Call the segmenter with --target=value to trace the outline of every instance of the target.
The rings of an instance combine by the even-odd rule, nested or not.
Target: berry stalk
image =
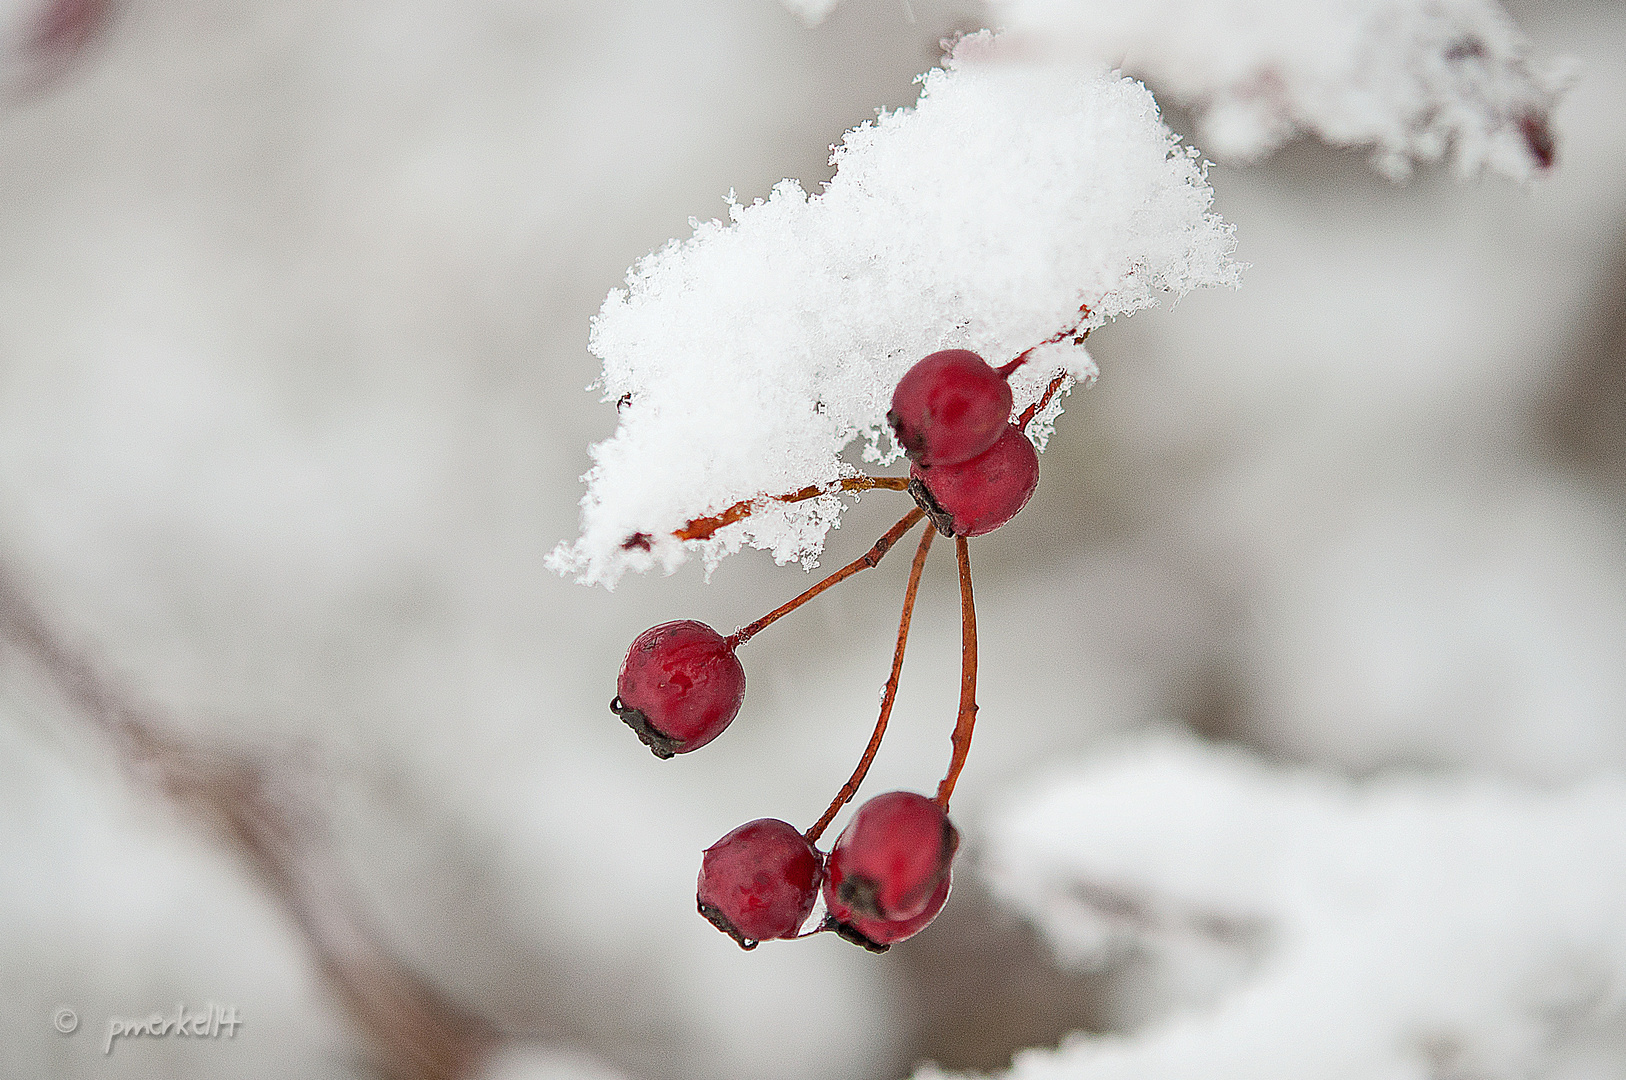
[[[969,752],[978,708],[975,699],[977,667],[977,638],[967,538],[956,536],[956,547],[961,597],[962,631],[962,678],[959,714],[951,737],[952,753],[950,766],[937,791],[936,802],[946,812],[954,789]]]
[[[852,775],[840,790],[822,816],[803,836],[809,844],[815,844],[841,808],[852,799],[863,780],[881,744],[896,697],[914,607],[925,560],[936,534],[935,529],[927,528],[923,533],[913,560],[903,605],[890,676],[885,686],[879,716],[871,737]]]
[[[1024,431],[1035,415],[1048,404],[1067,379],[1067,374],[1064,370],[1053,377],[1040,399],[1023,410],[1019,416],[1016,426]]]
[[[681,541],[708,539],[718,531],[747,517],[759,506],[770,502],[793,503],[840,491],[851,492],[876,489],[906,490],[908,477],[873,477],[867,476],[843,478],[834,486],[811,485],[784,495],[766,498],[760,497],[740,501],[719,514],[691,520],[672,534]]]
[[[896,542],[926,515],[918,506],[902,518],[878,540],[865,555],[831,574],[798,596],[728,636],[726,642],[731,649],[745,643],[763,629],[787,614],[795,610],[827,589],[862,570],[874,567]]]
[[[1074,339],[1074,344],[1081,344],[1089,334],[1089,329],[1081,330],[1082,325],[1091,317],[1092,311],[1086,303],[1079,307],[1079,317],[1071,327],[1060,331],[1036,345],[1029,347],[1008,363],[995,369],[1002,376],[1007,377],[1025,363],[1031,354],[1038,349],[1047,345],[1056,344],[1070,337]]]

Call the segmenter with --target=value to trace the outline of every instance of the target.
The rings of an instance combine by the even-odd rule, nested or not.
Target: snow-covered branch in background
[[[1073,338],[1105,321],[1203,286],[1236,283],[1232,231],[1209,211],[1212,196],[1195,153],[1177,144],[1142,85],[1072,61],[1033,61],[982,33],[962,40],[943,68],[927,73],[919,103],[850,131],[833,156],[838,173],[817,196],[786,180],[763,202],[730,205],[730,223],[710,222],[641,261],[595,319],[590,347],[604,360],[603,395],[621,410],[617,432],[593,448],[579,541],[556,549],[549,565],[584,582],[612,585],[626,569],[675,568],[698,546],[710,566],[749,542],[781,561],[815,559],[844,505],[838,494],[771,504],[704,540],[679,540],[673,531],[743,500],[835,484],[857,471],[840,455],[858,439],[866,461],[890,462],[898,455],[884,421],[892,389],[908,366],[938,348],[969,348],[996,365],[1061,334],[1011,377],[1018,410],[1035,401],[1053,374],[1089,379],[1094,365]],[[1041,447],[1059,406],[1053,404],[1028,430]]]
[[[1549,167],[1554,157],[1551,115],[1568,77],[1564,65],[1539,65],[1529,55],[1528,42],[1499,4],[1489,0],[1001,0],[994,6],[999,19],[1031,47],[1093,57],[1146,80],[1164,103],[1188,106],[1198,114],[1200,149],[1216,159],[1247,161],[1269,152],[1301,131],[1337,145],[1371,147],[1375,166],[1393,177],[1405,176],[1415,163],[1450,161],[1460,175],[1488,170],[1523,180]]]
[[[1547,793],[1459,778],[1398,777],[1363,784],[1311,774],[1277,772],[1240,753],[1165,741],[1099,760],[1036,788],[993,821],[987,839],[990,877],[998,897],[1039,924],[1064,960],[1092,963],[1129,944],[1159,953],[1228,948],[1249,958],[1207,1007],[1159,1020],[1130,1035],[1069,1040],[1060,1050],[1019,1054],[1010,1079],[1296,1080],[1349,1077],[1604,1075],[1586,1067],[1587,1048],[1626,1022],[1626,783],[1615,777]]]

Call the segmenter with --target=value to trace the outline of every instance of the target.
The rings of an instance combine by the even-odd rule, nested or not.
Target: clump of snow
[[[1585,1055],[1587,1043],[1626,1020],[1626,782],[1614,776],[1547,793],[1467,778],[1397,777],[1361,784],[1317,774],[1278,772],[1238,752],[1183,742],[1158,742],[1086,766],[1033,789],[993,821],[987,838],[995,893],[1039,924],[1064,958],[1087,962],[1128,941],[1154,949],[1194,936],[1245,942],[1256,954],[1250,971],[1234,980],[1208,1009],[1170,1016],[1129,1035],[1071,1039],[1058,1050],[1019,1054],[1012,1080],[1044,1078],[1272,1078],[1547,1075],[1557,1061]]]
[[[893,386],[912,363],[938,348],[970,348],[997,365],[1072,328],[1082,330],[1202,286],[1236,283],[1232,230],[1214,215],[1201,163],[1162,123],[1155,100],[1140,84],[1075,61],[1028,59],[983,33],[961,41],[943,68],[926,74],[918,104],[850,131],[832,156],[839,170],[821,194],[811,195],[784,180],[764,202],[730,204],[730,221],[696,224],[693,236],[645,257],[607,300],[592,329],[591,348],[604,361],[603,396],[621,410],[617,432],[593,448],[579,541],[555,550],[549,565],[586,583],[612,585],[626,569],[677,568],[698,544],[709,567],[749,542],[780,561],[815,559],[844,506],[836,495],[767,506],[708,540],[679,542],[673,531],[743,500],[832,485],[855,472],[841,452],[861,439],[865,461],[892,462],[899,454],[883,422]],[[1037,399],[1053,373],[1089,379],[1095,368],[1081,345],[1068,340],[1037,350],[1012,381],[1018,410]],[[1041,419],[1029,432],[1041,446],[1048,428]]]
[[[1113,63],[1148,81],[1165,101],[1186,105],[1198,112],[1202,150],[1217,158],[1244,161],[1260,157],[1302,130],[1337,145],[1372,147],[1374,165],[1393,177],[1405,176],[1414,164],[1450,160],[1461,175],[1491,170],[1521,180],[1548,167],[1554,153],[1551,115],[1568,77],[1564,66],[1532,62],[1527,40],[1494,0],[1003,0],[998,6],[1006,25],[1028,40]]]

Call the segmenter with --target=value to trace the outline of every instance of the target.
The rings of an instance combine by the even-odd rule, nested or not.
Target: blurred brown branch
[[[0,641],[36,667],[52,682],[72,711],[103,733],[138,780],[181,806],[240,856],[282,905],[304,937],[321,972],[369,1043],[377,1073],[388,1080],[456,1080],[476,1074],[499,1037],[491,1024],[453,1002],[393,955],[364,917],[326,838],[321,810],[299,790],[300,766],[290,759],[271,762],[200,744],[157,716],[131,703],[89,659],[65,646],[10,574],[0,567]]]

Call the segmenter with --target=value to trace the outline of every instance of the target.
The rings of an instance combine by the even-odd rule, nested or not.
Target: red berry
[[[903,376],[894,392],[888,419],[899,442],[912,461],[931,466],[955,464],[976,457],[995,443],[1011,418],[1012,394],[1005,377],[974,353],[964,350],[949,350],[933,353],[917,363]]]
[[[861,806],[835,844],[828,861],[823,894],[832,919],[880,945],[903,939],[922,928],[946,898],[951,863],[958,845],[958,833],[938,803],[917,793],[899,791],[877,796]]]
[[[795,828],[782,820],[763,818],[744,824],[724,836],[704,852],[697,887],[698,912],[748,950],[761,940],[793,937],[812,911],[819,889],[822,868],[820,856]]]
[[[1038,456],[1031,443],[1017,426],[1009,423],[992,447],[973,459],[955,465],[912,466],[910,488],[940,531],[948,535],[972,537],[993,531],[1014,517],[1030,499],[1038,484]]]
[[[845,922],[836,922],[834,928],[838,935],[873,952],[885,952],[891,945],[917,934],[933,921],[945,903],[951,889],[951,876],[945,876],[921,913],[907,919],[887,921],[854,914]]]
[[[658,757],[667,758],[699,748],[718,736],[737,715],[745,694],[745,673],[729,642],[710,627],[690,619],[660,624],[636,637],[621,668],[617,685],[618,694],[610,707]]]

